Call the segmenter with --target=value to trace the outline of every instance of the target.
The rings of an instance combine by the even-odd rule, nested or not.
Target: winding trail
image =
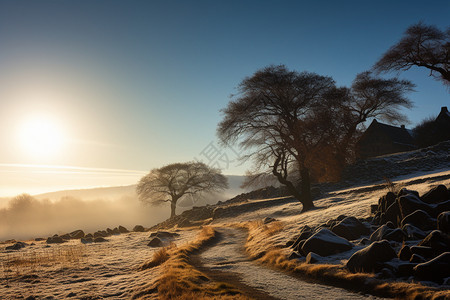
[[[234,286],[240,290],[246,295],[255,299],[363,299],[382,299],[374,296],[353,293],[341,288],[312,283],[303,281],[286,273],[274,269],[268,268],[251,260],[245,252],[244,247],[247,238],[247,234],[244,230],[226,227],[221,228],[216,228],[217,234],[216,242],[204,250],[193,260],[196,267],[212,279],[219,282],[225,282]]]

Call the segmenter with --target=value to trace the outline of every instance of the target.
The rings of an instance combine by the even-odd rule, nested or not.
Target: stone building
[[[441,111],[440,113],[435,120],[436,123],[440,125],[437,126],[441,126],[448,129],[450,125],[450,113],[447,108],[448,107],[441,107]]]
[[[363,159],[388,154],[413,150],[417,148],[411,133],[404,125],[397,127],[381,123],[374,119],[357,143],[356,148],[358,158]]]

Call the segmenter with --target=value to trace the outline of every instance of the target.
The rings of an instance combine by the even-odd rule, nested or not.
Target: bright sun
[[[19,133],[20,144],[23,150],[26,154],[35,158],[48,158],[60,153],[64,140],[63,134],[59,124],[50,118],[45,116],[35,116],[26,119],[22,124]]]

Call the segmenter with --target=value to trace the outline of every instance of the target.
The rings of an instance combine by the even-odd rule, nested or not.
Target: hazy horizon
[[[28,165],[12,164],[0,164],[0,174],[9,174],[4,177],[0,186],[0,198],[10,198],[22,194],[38,195],[66,190],[78,190],[127,186],[136,185],[141,178],[150,171],[108,169],[102,168],[89,168],[69,166]],[[241,177],[245,175],[225,174],[227,176],[234,176]]]
[[[165,220],[170,217],[170,205],[153,206],[144,204],[138,200],[134,185],[122,186],[55,191],[41,194],[28,196],[22,194],[11,197],[0,197],[0,241],[11,239],[29,239],[56,234],[61,234],[81,229],[87,232],[92,232],[109,227],[113,228],[121,225],[131,229],[137,224],[149,227]],[[177,214],[194,206],[201,206],[227,200],[246,190],[240,188],[243,176],[229,176],[229,189],[219,192],[198,197],[195,202],[181,199],[177,206]]]

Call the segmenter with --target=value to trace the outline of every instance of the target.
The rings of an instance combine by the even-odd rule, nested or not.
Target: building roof
[[[409,131],[404,126],[398,127],[381,123],[374,119],[366,131],[361,138],[362,139],[364,138],[367,132],[373,131],[377,131],[381,132],[387,136],[391,139],[393,143],[407,145],[414,145],[414,140]]]
[[[436,121],[441,122],[450,122],[450,113],[447,108],[448,107],[441,107],[441,111],[439,115],[437,116]]]

